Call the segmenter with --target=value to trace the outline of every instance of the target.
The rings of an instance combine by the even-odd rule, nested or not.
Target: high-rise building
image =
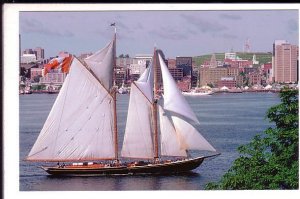
[[[31,49],[25,49],[23,52],[23,54],[35,54],[33,50]]]
[[[182,68],[183,70],[183,75],[186,76],[192,76],[192,57],[176,57],[176,67],[178,68]]]
[[[273,74],[275,82],[282,83],[298,82],[297,77],[298,57],[298,50],[299,50],[297,45],[293,45],[284,40],[276,40],[273,45],[273,51],[274,67]]]
[[[34,52],[36,56],[37,60],[43,60],[45,58],[44,53],[44,49],[40,47],[36,47],[34,50]]]

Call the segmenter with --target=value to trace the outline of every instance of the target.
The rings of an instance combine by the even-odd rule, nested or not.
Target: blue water
[[[113,176],[91,177],[52,177],[37,167],[40,163],[25,162],[23,160],[29,152],[39,133],[57,96],[53,94],[40,94],[24,95],[20,96],[20,191],[43,191],[78,190],[82,191],[113,190],[203,190],[206,183],[220,180],[221,176],[229,169],[232,163],[239,155],[236,150],[239,145],[248,143],[252,139],[255,134],[261,133],[267,128],[273,125],[265,118],[267,109],[280,102],[278,94],[270,93],[237,93],[235,94],[223,93],[210,96],[190,97],[186,97],[192,108],[200,121],[200,125],[196,127],[207,140],[222,154],[216,158],[205,160],[202,165],[189,174],[173,175],[145,176],[141,175],[137,176]],[[118,109],[118,126],[120,134],[119,142],[121,143],[126,121],[129,95],[118,95],[117,107]]]

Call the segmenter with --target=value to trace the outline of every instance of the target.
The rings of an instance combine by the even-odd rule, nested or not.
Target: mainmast
[[[113,60],[114,58],[113,65],[114,70],[113,75],[113,88],[112,92],[113,100],[113,106],[114,124],[113,128],[114,136],[114,141],[115,155],[115,159],[118,163],[118,137],[117,120],[116,102],[117,101],[116,96],[117,89],[116,82],[116,32],[117,34],[115,23],[112,23],[111,26],[114,26],[114,30],[115,32],[114,36],[113,49]]]
[[[154,71],[154,101],[152,107],[153,105],[153,121],[154,139],[154,158],[156,161],[159,156],[158,151],[158,130],[157,113],[157,107],[158,93],[158,89],[157,72],[157,55],[156,46],[154,49],[153,61]]]

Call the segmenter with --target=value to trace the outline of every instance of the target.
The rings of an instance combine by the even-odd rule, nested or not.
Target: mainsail
[[[84,65],[76,58],[73,59],[70,70],[61,89],[46,121],[36,141],[26,160],[39,161],[70,161],[91,160],[114,159],[116,152],[114,145],[114,132],[113,128],[114,124],[114,99],[110,92],[112,85],[114,50],[114,39],[110,44],[87,59],[88,68]]]
[[[159,107],[160,114],[163,118],[161,122],[166,122],[160,126],[162,136],[161,147],[163,148],[167,148],[169,139],[163,139],[170,137],[170,132],[165,129],[174,129],[173,135],[179,143],[180,149],[177,150],[178,156],[184,155],[183,154],[182,150],[187,150],[192,149],[201,150],[216,151],[202,135],[192,126],[190,121],[194,121],[194,123],[199,124],[199,122],[197,118],[185,99],[177,87],[176,83],[172,77],[168,69],[160,55],[159,56],[159,61],[161,68],[164,88],[164,92],[163,105]],[[165,149],[165,155],[174,155],[174,151],[172,151],[169,146],[167,151]],[[176,144],[174,148],[178,148]],[[171,141],[174,142],[174,139]]]
[[[150,65],[141,76],[138,80],[131,84],[131,88],[129,104],[126,126],[123,144],[121,152],[121,156],[125,157],[138,158],[153,158],[154,154],[152,136],[152,126],[151,128],[152,120],[152,113],[153,91],[153,82],[152,75],[153,77],[152,65]]]

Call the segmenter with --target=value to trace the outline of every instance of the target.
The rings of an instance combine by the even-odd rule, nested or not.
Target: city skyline
[[[45,49],[45,57],[49,57],[58,55],[59,51],[67,51],[75,55],[97,51],[111,39],[113,34],[113,28],[109,25],[115,21],[118,30],[117,55],[122,54],[128,54],[133,57],[137,54],[151,54],[154,46],[163,50],[167,58],[173,58],[177,56],[194,56],[213,53],[216,52],[243,51],[245,43],[249,38],[250,44],[250,50],[254,52],[272,52],[272,45],[275,40],[282,39],[286,40],[292,44],[298,45],[299,39],[298,14],[298,10],[273,10],[215,11],[127,11],[59,12],[20,12],[19,18],[20,22],[21,46],[22,50],[29,48],[41,47]]]

